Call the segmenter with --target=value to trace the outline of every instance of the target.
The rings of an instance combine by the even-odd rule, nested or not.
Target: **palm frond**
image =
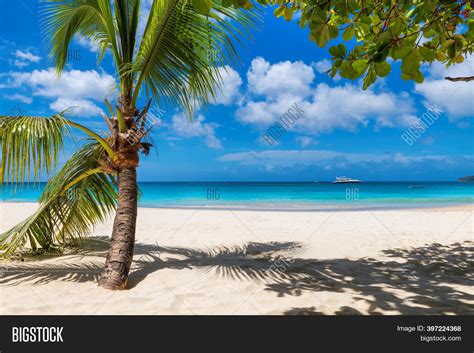
[[[18,117],[6,116],[0,116],[0,136],[1,152],[0,183],[16,182],[20,184],[30,180],[38,181],[43,171],[49,175],[53,172],[59,160],[59,155],[63,148],[65,138],[71,136],[70,127],[79,129],[100,143],[111,159],[115,159],[115,154],[107,142],[97,134],[84,126],[65,118],[62,113],[48,117],[40,117],[22,116]]]
[[[98,44],[101,50],[99,60],[109,48],[113,52],[120,79],[122,94],[126,96],[133,93],[132,105],[136,105],[143,85],[147,92],[166,106],[177,105],[184,108],[190,118],[194,109],[204,107],[216,97],[216,92],[222,83],[221,71],[219,67],[235,63],[238,57],[234,44],[250,37],[250,30],[259,19],[258,8],[254,7],[252,12],[230,6],[223,6],[221,0],[212,0],[212,12],[202,13],[193,2],[188,0],[153,0],[151,9],[142,39],[137,48],[137,34],[140,6],[140,0],[114,0],[112,7],[111,0],[44,0],[47,4],[43,10],[43,23],[50,41],[50,54],[59,73],[66,65],[68,48],[73,37],[77,34],[85,36]],[[210,63],[208,59],[209,50],[218,53],[215,63]]]
[[[7,257],[11,255],[20,247],[28,243],[34,251],[39,247],[45,249],[72,242],[88,234],[95,224],[106,220],[109,215],[116,209],[116,189],[114,180],[100,170],[100,161],[106,157],[106,152],[102,145],[95,141],[85,145],[70,157],[55,178],[50,179],[46,186],[40,199],[40,207],[35,213],[0,236],[0,247],[3,251],[2,256]]]
[[[120,71],[122,71],[120,76],[122,77],[122,92],[126,92],[127,88],[131,90],[133,86],[133,74],[130,70],[126,71],[125,68],[130,66],[134,59],[135,45],[139,18],[140,6],[140,0],[115,0],[115,17],[117,33],[119,38],[121,62],[117,63]],[[131,91],[128,93],[131,95]]]
[[[109,48],[119,63],[121,59],[116,34],[116,27],[110,2],[110,0],[42,0],[46,3],[42,9],[42,23],[45,36],[50,48],[50,55],[58,72],[63,70],[67,62],[68,50],[70,43],[75,35],[82,35],[87,38],[94,41],[99,47],[101,52],[99,56],[100,60]]]
[[[37,181],[42,171],[44,171],[49,174],[57,165],[59,155],[63,147],[64,139],[69,133],[67,120],[60,115],[55,115],[49,118],[24,116],[16,117],[4,116],[0,117],[0,137],[2,149],[1,152],[1,160],[0,183],[5,182],[5,183],[12,182],[21,183],[31,180],[31,173],[33,173],[33,179]]]
[[[208,15],[198,11],[191,2],[183,0],[154,0],[152,6],[146,27],[132,70],[138,73],[138,77],[134,94],[135,103],[143,85],[155,99],[162,100],[165,105],[178,105],[184,108],[191,115],[195,108],[201,108],[214,98],[217,90],[222,82],[219,67],[235,62],[238,57],[233,42],[239,42],[242,38],[249,37],[249,30],[258,18],[257,14],[228,7],[223,7],[220,1],[213,1],[213,9]],[[209,50],[218,50],[218,63],[210,63],[208,59]]]

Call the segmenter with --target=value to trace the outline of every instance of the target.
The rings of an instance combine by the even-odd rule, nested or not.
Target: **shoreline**
[[[318,207],[310,207],[298,205],[291,207],[272,207],[241,205],[222,205],[210,206],[204,205],[200,206],[196,205],[182,206],[171,205],[157,206],[139,205],[138,209],[167,210],[186,210],[233,211],[277,212],[351,212],[374,211],[415,211],[419,210],[424,211],[474,211],[474,204],[467,203],[443,204],[438,203],[431,205],[424,204],[392,206],[394,205],[351,205],[351,206],[331,204],[332,205],[322,205]],[[22,204],[29,205],[39,205],[39,202],[25,201],[10,201],[0,201],[0,205],[5,205],[5,206]]]

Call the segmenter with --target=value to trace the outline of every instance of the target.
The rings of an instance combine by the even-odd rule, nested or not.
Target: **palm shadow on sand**
[[[369,314],[381,314],[387,311],[405,314],[472,314],[474,298],[472,291],[474,267],[474,242],[466,242],[447,245],[433,244],[411,249],[394,249],[382,251],[387,260],[377,260],[369,258],[320,260],[300,258],[295,256],[295,250],[302,249],[302,245],[297,243],[249,243],[243,246],[221,247],[205,250],[144,244],[137,244],[135,248],[135,258],[128,284],[129,290],[145,281],[147,276],[163,269],[194,269],[206,272],[212,272],[227,279],[257,281],[264,284],[266,290],[274,293],[279,297],[301,295],[306,292],[351,292],[354,300],[360,300],[369,304]],[[57,280],[83,282],[97,280],[102,268],[106,250],[109,246],[105,237],[87,239],[82,249],[69,256],[77,258],[77,263],[66,262],[50,264],[48,260],[34,261],[18,264],[5,264],[0,280],[0,285],[20,285],[25,282],[43,284]],[[284,314],[313,315],[322,314],[317,307],[289,308]],[[342,306],[334,314],[360,314],[355,308]],[[276,263],[288,265],[275,267]]]

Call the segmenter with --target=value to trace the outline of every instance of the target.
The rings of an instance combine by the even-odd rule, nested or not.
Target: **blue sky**
[[[366,180],[454,180],[461,176],[474,174],[474,145],[472,119],[474,113],[473,92],[474,83],[453,83],[442,80],[445,75],[472,75],[474,59],[470,57],[462,64],[447,70],[441,65],[425,66],[426,80],[420,85],[399,79],[399,65],[395,63],[389,76],[366,91],[362,91],[360,82],[338,78],[332,79],[324,72],[329,65],[327,48],[320,49],[297,24],[274,18],[269,11],[260,29],[253,32],[254,41],[239,49],[241,64],[227,69],[224,86],[217,102],[206,111],[196,112],[193,122],[189,123],[179,107],[172,107],[161,113],[162,123],[153,130],[158,152],[141,158],[140,181],[297,181],[332,180],[336,176],[345,175]],[[48,115],[76,105],[72,118],[99,131],[106,130],[99,111],[105,109],[103,98],[113,96],[114,69],[109,56],[97,67],[95,47],[84,38],[78,38],[71,48],[71,59],[60,80],[55,78],[41,34],[37,0],[6,1],[0,0],[0,113],[13,114],[19,109],[30,115]],[[261,136],[295,104],[304,112],[272,146]],[[416,138],[402,138],[402,134],[415,130],[421,134]],[[78,142],[69,141],[64,159],[73,149]],[[421,129],[420,119],[426,123]]]

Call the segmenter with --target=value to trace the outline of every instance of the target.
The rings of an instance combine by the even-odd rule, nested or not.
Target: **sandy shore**
[[[85,244],[85,248],[78,253],[32,260],[1,262],[0,282],[0,314],[359,314],[474,314],[473,268],[474,250],[473,211],[470,206],[440,209],[334,212],[274,212],[178,209],[139,209],[136,254],[128,290],[116,292],[107,291],[97,287],[96,281],[103,264],[111,223],[99,225]],[[37,205],[0,203],[0,231],[4,231],[32,212]]]

